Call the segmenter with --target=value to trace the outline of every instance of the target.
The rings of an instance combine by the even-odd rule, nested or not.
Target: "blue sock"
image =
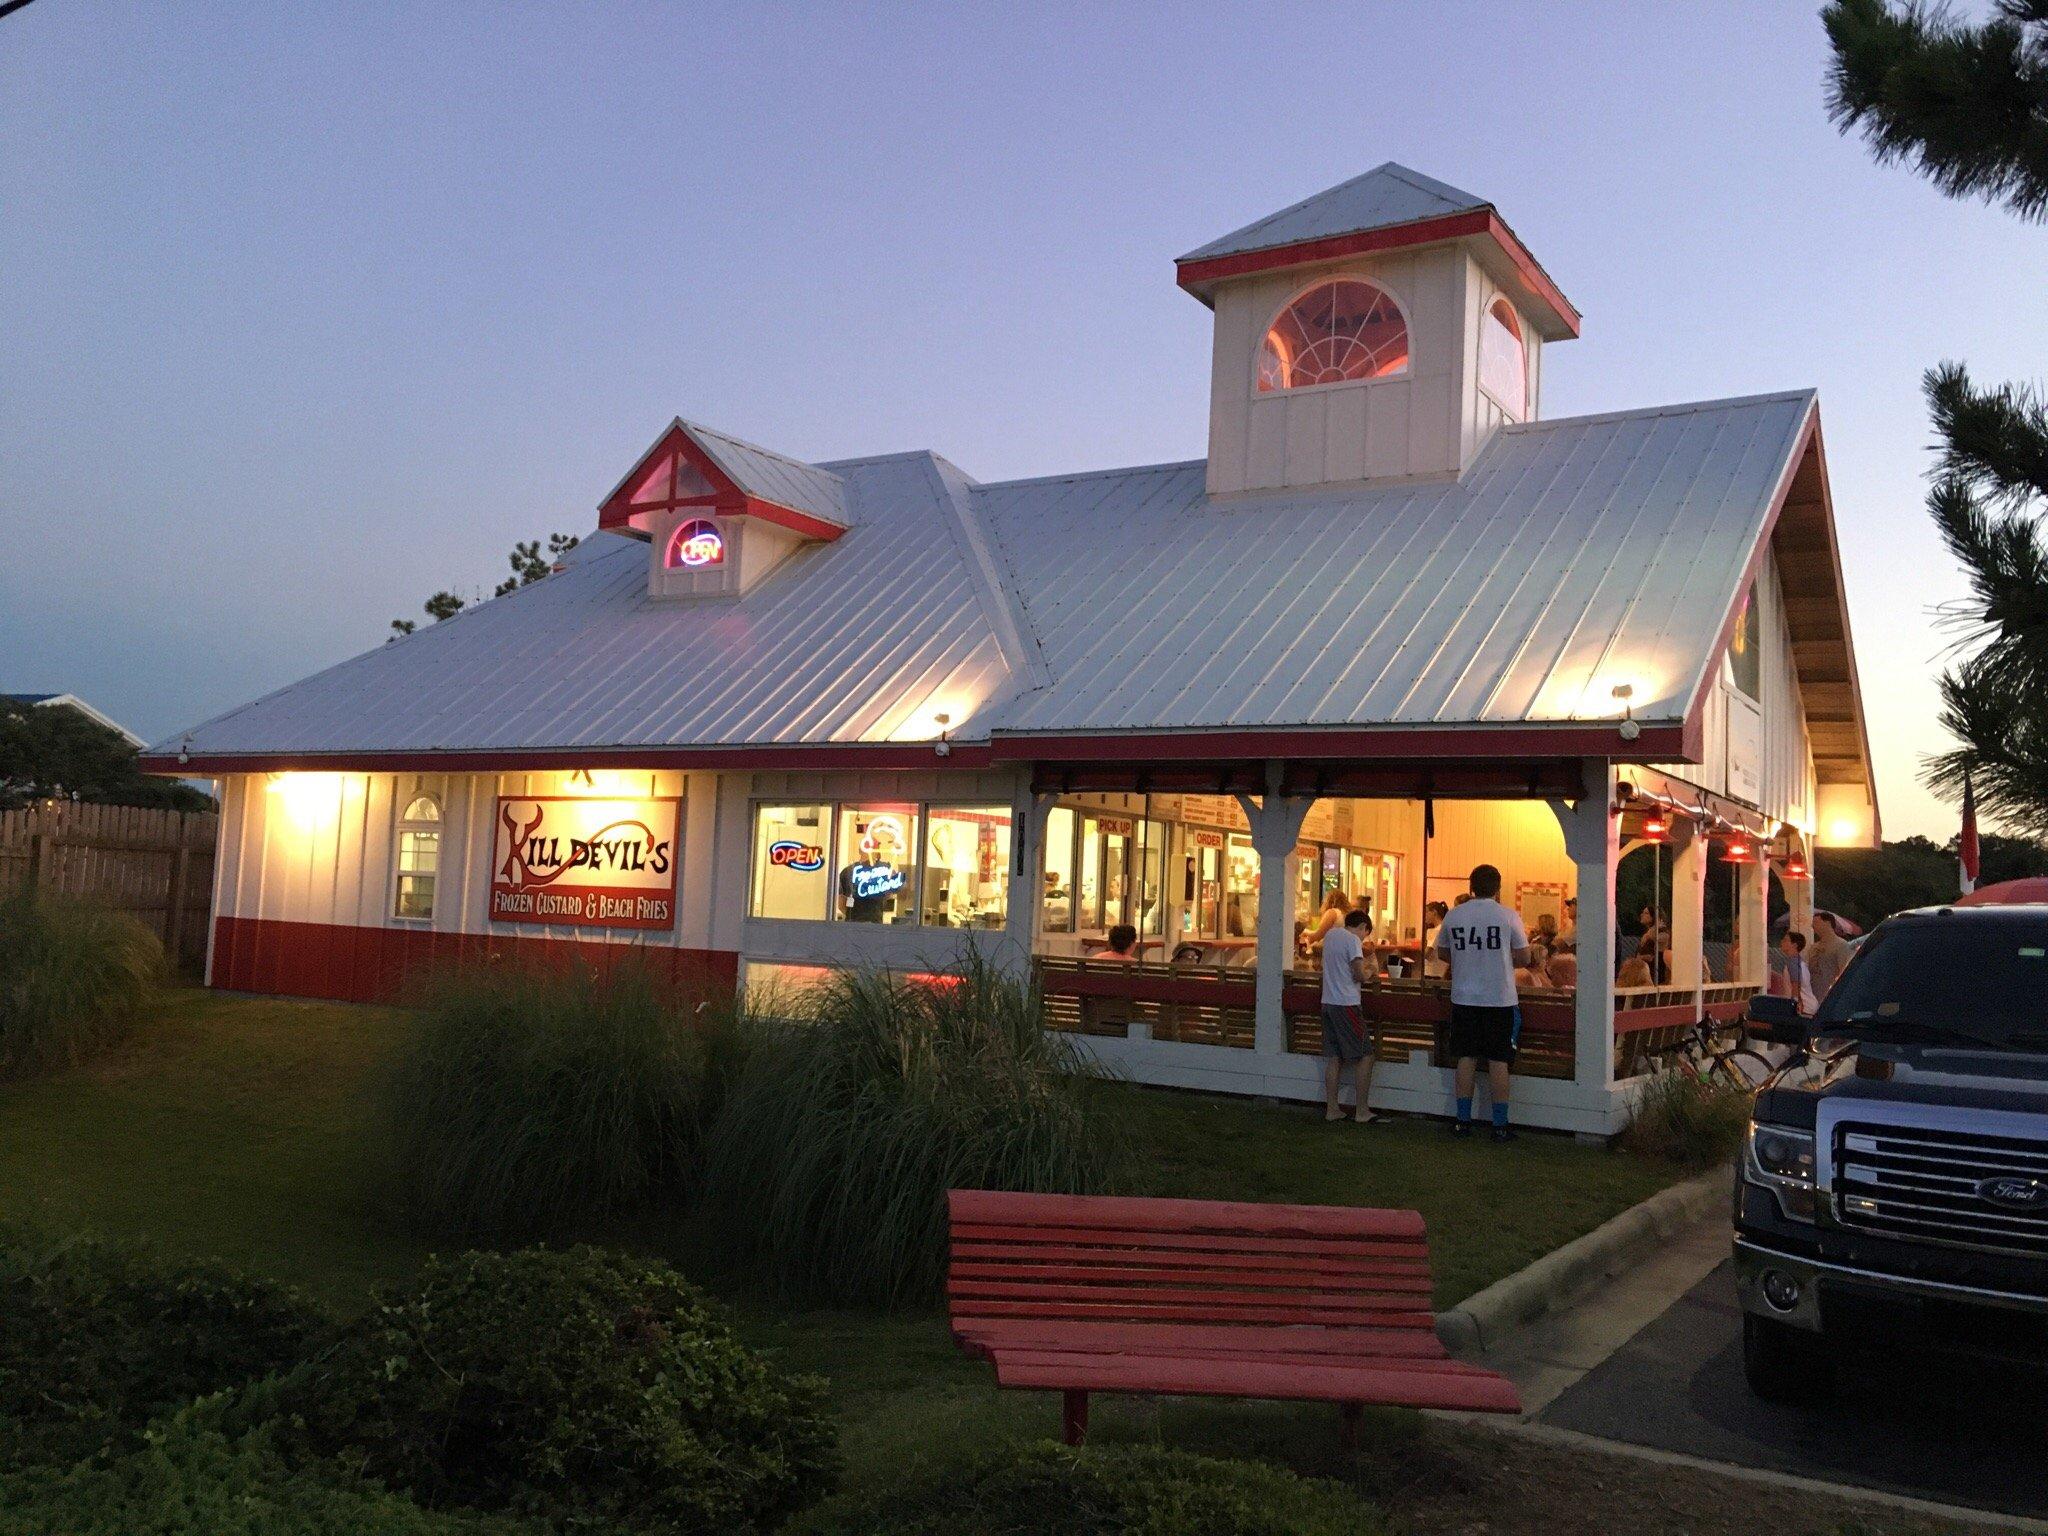
[[[1508,1123],[1508,1104],[1497,1101],[1491,1105],[1492,1124],[1497,1128],[1505,1128]]]
[[[1457,1120],[1461,1123],[1469,1123],[1472,1118],[1473,1099],[1469,1096],[1457,1098],[1456,1103],[1456,1112]]]

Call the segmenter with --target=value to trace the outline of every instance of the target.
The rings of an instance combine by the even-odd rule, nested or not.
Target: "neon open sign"
[[[771,866],[786,868],[798,872],[817,872],[824,868],[825,852],[822,847],[785,839],[772,842],[769,848],[769,859]]]
[[[678,526],[671,538],[667,556],[668,566],[697,569],[722,565],[725,558],[725,544],[722,536],[714,524],[705,519],[693,519]]]

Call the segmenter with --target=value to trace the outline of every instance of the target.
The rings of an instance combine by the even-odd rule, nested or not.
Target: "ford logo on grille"
[[[1976,1187],[1978,1194],[1988,1202],[2010,1209],[2031,1210],[2048,1204],[2048,1184],[2036,1179],[2018,1176],[1999,1176],[1980,1181]]]

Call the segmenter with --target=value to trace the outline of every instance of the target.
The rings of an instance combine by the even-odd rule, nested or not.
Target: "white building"
[[[1541,414],[1544,348],[1577,335],[1580,317],[1488,203],[1390,163],[1182,257],[1179,283],[1216,314],[1207,460],[986,484],[929,451],[813,465],[677,419],[602,503],[596,531],[555,574],[157,744],[153,767],[220,775],[226,794],[210,976],[217,987],[354,998],[387,996],[418,965],[486,951],[606,959],[636,951],[699,985],[804,977],[826,963],[941,970],[973,943],[1040,968],[1053,1021],[1138,1079],[1306,1098],[1316,1093],[1314,999],[1294,931],[1332,889],[1367,907],[1406,972],[1374,1000],[1387,1025],[1376,1103],[1441,1111],[1449,1073],[1433,1059],[1442,991],[1413,974],[1424,909],[1488,860],[1532,923],[1580,900],[1577,987],[1530,991],[1515,1118],[1600,1135],[1618,1127],[1644,1042],[1755,990],[1773,865],[1797,912],[1816,845],[1873,843],[1878,824],[1815,397],[1809,390],[1560,420]],[[1612,911],[1617,862],[1668,824],[1670,975],[1617,988]],[[1137,927],[1147,963],[1110,969],[1086,958],[1112,923]],[[1738,890],[1732,944],[1703,945],[1706,883]]]

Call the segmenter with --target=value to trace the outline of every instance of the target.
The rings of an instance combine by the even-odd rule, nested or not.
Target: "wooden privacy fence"
[[[216,813],[61,802],[0,813],[0,892],[25,886],[85,899],[132,914],[159,934],[175,964],[192,971],[203,969],[218,824]]]

